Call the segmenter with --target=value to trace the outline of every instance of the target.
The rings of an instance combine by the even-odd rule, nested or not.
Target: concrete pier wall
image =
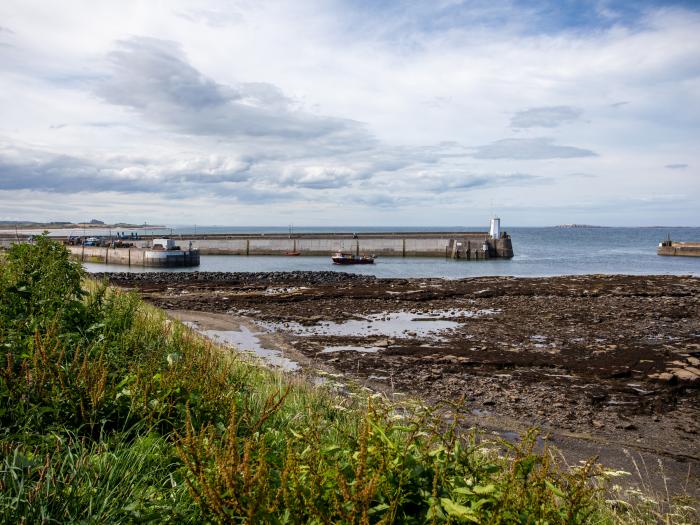
[[[472,259],[495,258],[510,258],[514,256],[510,237],[492,239],[487,232],[385,232],[381,233],[360,233],[355,236],[351,233],[240,234],[179,235],[172,238],[185,251],[191,248],[205,255],[284,255],[291,252],[313,256],[328,256],[337,251],[356,254],[376,255],[383,257],[450,257],[453,243],[460,243],[474,251],[481,250],[481,254]],[[169,266],[175,260],[150,261],[146,254],[154,252],[147,249],[152,237],[144,237],[136,240],[128,240],[133,243],[133,248],[119,248],[68,246],[72,253],[81,260],[136,266]],[[482,251],[485,242],[488,248],[487,252]]]
[[[138,248],[115,248],[84,246],[66,246],[75,259],[85,262],[92,262],[133,266],[160,267],[174,267],[197,266],[200,261],[199,252],[177,251],[172,252],[149,250]]]
[[[657,255],[670,256],[683,256],[700,257],[700,243],[692,242],[676,242],[674,241],[670,242],[666,241],[659,246],[657,250]]]
[[[385,234],[362,234],[355,238],[351,235],[335,234],[303,234],[290,236],[278,235],[263,235],[233,236],[229,238],[205,237],[177,239],[182,247],[191,241],[192,247],[199,250],[201,254],[242,255],[283,255],[290,252],[298,252],[302,255],[318,255],[325,256],[337,251],[359,254],[372,254],[380,256],[396,256],[400,257],[423,256],[441,257],[446,255],[450,240],[456,238],[463,242],[471,241],[474,246],[482,246],[485,241],[489,244],[491,257],[508,258],[513,256],[512,245],[509,238],[493,240],[485,233],[440,233],[436,234],[410,233],[389,233]]]

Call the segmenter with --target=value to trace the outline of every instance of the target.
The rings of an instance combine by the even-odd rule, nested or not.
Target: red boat
[[[299,252],[287,252],[286,251],[285,256],[299,256],[302,254]]]
[[[360,264],[373,264],[376,257],[372,256],[362,255],[362,256],[339,252],[336,252],[331,258],[333,263],[341,265]]]

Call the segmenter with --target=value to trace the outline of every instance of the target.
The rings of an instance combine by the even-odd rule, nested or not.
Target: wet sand
[[[460,402],[466,420],[509,438],[533,425],[573,463],[595,455],[612,468],[635,471],[630,456],[635,458],[646,483],[657,489],[664,487],[659,461],[673,491],[684,489],[700,497],[700,278],[678,276],[579,276],[544,278],[485,277],[459,280],[423,279],[385,279],[318,272],[267,274],[209,274],[187,273],[111,274],[114,285],[138,289],[145,299],[187,321],[197,321],[200,331],[217,330],[226,338],[298,364],[300,371],[315,368],[342,373],[347,379],[386,393],[414,396],[431,403]]]

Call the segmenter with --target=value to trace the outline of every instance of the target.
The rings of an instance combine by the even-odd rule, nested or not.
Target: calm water
[[[374,265],[343,267],[332,265],[329,257],[239,256],[202,256],[198,271],[239,271],[246,272],[263,271],[326,270],[350,272],[387,277],[436,277],[457,278],[488,275],[541,276],[606,273],[604,274],[676,274],[700,276],[700,258],[688,257],[662,257],[655,254],[659,242],[670,234],[672,239],[680,241],[700,241],[700,228],[515,228],[505,228],[511,235],[516,256],[512,260],[456,261],[440,258],[378,258]],[[88,263],[84,266],[90,271],[161,271],[154,269]],[[371,229],[359,228],[294,228],[295,232],[312,231],[355,231],[360,233]],[[207,232],[252,231],[244,228],[206,228]],[[424,228],[431,231],[485,230],[481,228]],[[374,228],[370,231],[421,231],[417,228]],[[288,231],[284,228],[255,228],[254,232]],[[174,233],[186,233],[194,229],[174,229]],[[189,267],[169,271],[193,271]],[[204,228],[197,228],[198,233],[205,232]]]

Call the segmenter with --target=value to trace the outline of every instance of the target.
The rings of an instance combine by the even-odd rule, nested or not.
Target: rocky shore
[[[114,284],[133,285],[140,283],[159,285],[187,284],[198,283],[219,283],[223,285],[248,285],[256,283],[269,283],[273,284],[288,283],[297,283],[320,284],[354,281],[352,282],[362,281],[367,282],[376,281],[376,277],[327,271],[261,272],[146,272],[142,273],[122,272],[105,273],[101,272],[90,274],[98,280],[107,279]]]
[[[147,301],[170,310],[218,313],[249,320],[264,330],[284,339],[284,344],[309,360],[383,392],[417,396],[431,403],[458,402],[468,420],[506,433],[537,425],[556,444],[580,457],[594,454],[624,468],[623,449],[651,460],[660,458],[679,485],[684,477],[697,495],[700,446],[700,279],[680,276],[571,276],[544,278],[483,277],[459,280],[423,279],[385,279],[332,272],[237,273],[165,272],[106,274],[114,285],[138,289]]]

